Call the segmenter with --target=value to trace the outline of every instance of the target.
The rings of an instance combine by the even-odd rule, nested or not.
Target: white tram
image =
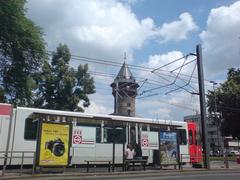
[[[110,115],[90,114],[86,113],[62,111],[42,109],[19,107],[13,110],[13,115],[11,119],[6,117],[0,117],[0,158],[5,152],[7,144],[9,124],[12,120],[10,132],[9,150],[7,165],[16,165],[21,163],[19,158],[14,158],[17,152],[36,152],[36,141],[38,120],[41,119],[46,121],[65,122],[69,122],[73,124],[73,126],[79,126],[96,128],[96,142],[94,147],[87,147],[75,148],[71,147],[70,151],[71,159],[71,164],[84,164],[84,160],[112,160],[113,154],[113,124],[115,128],[114,138],[115,144],[115,164],[122,163],[123,159],[123,152],[127,143],[138,143],[140,139],[141,133],[142,131],[157,132],[160,130],[177,130],[178,132],[180,154],[189,154],[187,123],[181,121],[159,120],[150,119],[135,117],[130,117]],[[148,156],[148,163],[153,163],[153,150],[143,150],[143,156]],[[24,164],[33,164],[33,158],[24,159]],[[3,165],[3,159],[0,159],[0,166]],[[186,162],[189,162],[189,159],[185,159]]]

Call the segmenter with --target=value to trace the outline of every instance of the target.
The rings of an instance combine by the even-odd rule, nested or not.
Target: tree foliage
[[[88,70],[88,65],[80,65],[76,71],[69,66],[71,55],[67,45],[60,44],[57,48],[57,51],[53,53],[52,59],[50,63],[46,61],[44,64],[41,74],[39,74],[38,81],[39,87],[37,91],[37,97],[38,97],[36,101],[35,106],[43,108],[60,110],[79,111],[83,111],[83,109],[77,105],[81,101],[83,101],[83,106],[86,107],[90,105],[89,99],[87,95],[95,93],[95,89],[94,82],[93,78],[89,75]]]
[[[31,104],[32,92],[34,82],[32,78],[33,74],[37,72],[41,66],[46,55],[45,50],[45,44],[42,36],[43,34],[40,28],[37,26],[29,19],[25,15],[25,11],[24,6],[26,2],[25,0],[6,0],[8,1],[1,0],[0,3],[0,73],[0,83],[4,93],[5,101],[17,105],[23,106],[27,106]]]
[[[219,121],[221,130],[222,134],[226,136],[232,135],[235,139],[236,138],[240,139],[240,69],[238,69],[230,68],[227,75],[227,80],[223,83],[214,91],[209,91],[208,95],[208,103],[209,111],[210,113],[214,113],[215,109],[215,107],[217,112],[217,113],[221,115],[221,117],[220,122],[219,118],[215,118],[215,122],[216,121]],[[216,107],[215,106],[215,99],[216,101]]]

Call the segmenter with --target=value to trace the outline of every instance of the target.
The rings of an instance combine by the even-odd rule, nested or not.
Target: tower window
[[[132,111],[128,110],[127,109],[128,116],[130,116],[130,112]]]
[[[127,106],[130,107],[131,105],[131,103],[127,103]]]

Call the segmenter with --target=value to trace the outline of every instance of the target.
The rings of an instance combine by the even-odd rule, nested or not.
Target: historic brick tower
[[[112,89],[112,93],[114,97],[114,115],[129,116],[135,116],[135,98],[137,94],[137,89],[139,86],[129,69],[129,68],[125,62],[124,62],[117,76],[114,81],[111,85]]]

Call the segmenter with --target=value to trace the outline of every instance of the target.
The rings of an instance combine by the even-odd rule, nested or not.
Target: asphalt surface
[[[137,174],[119,174],[99,175],[95,175],[83,176],[75,174],[69,175],[71,174],[60,176],[57,174],[55,177],[54,175],[48,176],[46,175],[42,176],[20,177],[16,178],[18,179],[23,179],[46,180],[50,179],[51,180],[68,180],[72,179],[89,180],[142,180],[176,180],[174,179],[183,180],[193,180],[191,179],[198,180],[227,180],[225,179],[234,180],[239,180],[240,178],[240,171],[236,171],[226,170],[208,171],[204,170],[206,171],[202,171],[174,172],[158,172],[156,173],[152,172],[143,174],[142,172],[138,172]],[[3,179],[15,179],[15,178],[11,177],[7,177]]]
[[[224,163],[216,161],[211,161],[211,170],[201,169],[196,169],[191,167],[191,165],[187,165],[183,166],[183,170],[173,169],[173,167],[169,167],[163,170],[155,169],[150,167],[144,172],[141,167],[136,169],[136,171],[128,171],[122,172],[121,167],[116,168],[115,172],[108,173],[106,167],[102,168],[91,168],[90,173],[86,173],[86,168],[69,168],[64,174],[60,171],[54,173],[46,172],[42,174],[37,174],[31,175],[31,171],[27,172],[23,172],[21,176],[19,174],[19,170],[13,169],[10,171],[6,172],[5,176],[3,177],[0,176],[0,180],[3,179],[25,179],[23,180],[29,179],[40,180],[44,179],[49,180],[47,179],[62,180],[74,179],[87,180],[97,180],[95,179],[104,180],[110,180],[114,179],[119,180],[158,180],[167,179],[171,180],[175,179],[190,180],[190,179],[197,180],[240,180],[240,165],[235,162],[229,162],[229,169],[226,169]]]

